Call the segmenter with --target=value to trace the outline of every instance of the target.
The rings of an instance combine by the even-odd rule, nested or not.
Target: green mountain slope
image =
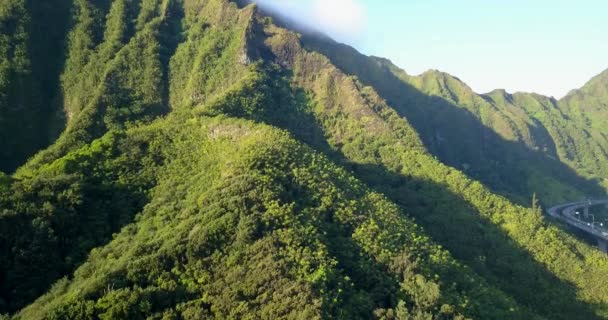
[[[426,152],[416,134],[404,119],[399,118],[371,88],[362,86],[355,78],[347,76],[331,65],[330,60],[314,52],[308,53],[300,48],[298,38],[293,34],[272,30],[270,34],[278,33],[268,40],[281,64],[293,70],[297,83],[313,95],[313,111],[331,148],[339,151],[345,165],[350,165],[361,179],[385,193],[396,202],[416,213],[416,217],[429,233],[456,256],[521,300],[521,303],[535,305],[554,317],[562,312],[553,312],[573,297],[561,288],[550,285],[557,279],[545,273],[546,269],[569,282],[576,278],[574,270],[562,265],[565,260],[576,264],[578,254],[592,254],[579,251],[583,248],[574,244],[571,239],[553,228],[547,228],[538,213],[523,214],[524,209],[510,204],[503,198],[492,195],[481,185],[473,182],[455,170],[444,166]],[[540,297],[534,292],[542,292],[548,296]],[[527,283],[527,289],[522,288],[519,283]],[[594,263],[602,264],[602,257]],[[598,270],[597,277],[601,278],[602,272]],[[589,299],[596,294],[589,292]],[[539,260],[543,266],[536,265]]]
[[[604,186],[608,186],[608,168],[604,160],[608,154],[608,110],[608,69],[591,80],[580,90],[575,90],[558,102],[558,106],[565,115],[567,120],[573,119],[577,125],[575,129],[579,130],[570,138],[576,142],[572,144],[564,143],[561,147],[563,157],[584,175],[596,178],[602,182]]]
[[[304,38],[306,48],[324,53],[335,64],[364,83],[373,87],[400,115],[405,116],[416,129],[428,150],[444,162],[483,182],[495,190],[521,203],[527,203],[531,194],[536,193],[544,204],[552,204],[588,196],[605,196],[605,136],[600,132],[589,129],[585,122],[576,120],[564,111],[565,102],[534,94],[519,93],[510,95],[500,89],[485,95],[478,95],[459,79],[439,71],[429,71],[419,76],[410,76],[386,59],[364,56],[347,46],[314,36]],[[604,101],[602,95],[588,94],[596,101]],[[593,92],[601,92],[601,81],[597,81],[599,89]],[[601,110],[601,103],[596,103],[596,110]]]
[[[606,118],[606,110],[608,105],[606,99],[608,96],[608,69],[595,77],[580,89],[571,91],[567,96],[560,100],[559,106],[567,115],[584,123],[593,129],[598,130],[605,134],[607,133]]]
[[[146,127],[130,130],[122,137],[111,134],[94,143],[95,148],[85,148],[75,153],[95,158],[96,151],[116,146],[149,144],[145,154],[162,158],[151,199],[133,225],[126,226],[108,245],[93,251],[87,260],[76,272],[72,281],[63,280],[53,286],[51,292],[20,313],[17,318],[29,319],[44,318],[137,318],[142,316],[195,318],[216,317],[243,317],[366,318],[373,313],[443,314],[450,317],[461,312],[486,317],[533,317],[469,270],[455,262],[448,254],[430,241],[398,208],[379,194],[370,191],[344,171],[276,129],[221,117],[215,118],[197,117],[186,120],[173,117]],[[71,167],[60,160],[63,170]],[[492,303],[492,310],[483,307]]]
[[[12,172],[29,157],[42,148],[49,145],[61,129],[61,97],[58,93],[59,77],[63,62],[65,38],[69,21],[70,0],[59,0],[52,3],[34,1],[9,0],[0,2],[0,144],[3,148],[0,152],[0,171]]]
[[[73,4],[66,59],[59,92],[66,114],[66,129],[53,145],[41,151],[11,176],[0,177],[0,312],[11,312],[16,319],[165,319],[237,318],[520,319],[587,319],[608,317],[608,289],[605,276],[606,258],[597,251],[547,223],[535,203],[530,209],[513,203],[455,169],[440,162],[425,137],[424,112],[405,114],[440,100],[422,88],[454,91],[453,101],[482,101],[455,78],[433,72],[416,80],[389,67],[384,60],[365,57],[349,50],[336,60],[339,46],[321,38],[304,37],[277,25],[254,7],[221,0],[76,0]],[[517,174],[538,182],[529,173],[565,172],[549,177],[556,199],[591,188],[555,160],[555,165],[533,166]],[[515,180],[499,183],[502,173],[487,179],[489,185],[520,199],[528,199],[531,187],[516,188]],[[514,141],[513,148],[527,157],[526,149]],[[407,80],[420,83],[400,92]],[[503,143],[496,136],[491,143]]]

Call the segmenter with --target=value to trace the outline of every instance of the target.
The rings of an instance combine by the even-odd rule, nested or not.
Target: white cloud
[[[322,26],[341,36],[352,37],[358,37],[364,30],[366,23],[366,16],[364,7],[361,4],[354,0],[314,0],[314,9],[320,20]]]
[[[257,0],[258,4],[265,8],[277,11],[288,18],[292,19],[305,26],[323,32],[340,41],[352,43],[360,39],[366,28],[367,22],[367,15],[365,7],[357,0]]]

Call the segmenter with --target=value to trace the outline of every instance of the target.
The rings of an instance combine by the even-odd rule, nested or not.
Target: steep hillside
[[[52,3],[36,1],[8,0],[0,2],[0,146],[0,171],[12,172],[29,157],[42,148],[50,144],[62,129],[61,98],[58,94],[59,84],[59,75],[63,64],[64,48],[69,20],[70,0],[59,0]]]
[[[506,99],[490,95],[496,104],[522,110],[526,113],[525,117],[537,123],[537,127],[548,133],[548,141],[554,150],[545,153],[549,157],[558,159],[576,171],[580,176],[591,180],[597,184],[608,187],[608,166],[604,160],[608,155],[608,140],[603,126],[597,123],[602,122],[601,105],[596,105],[597,109],[593,110],[593,104],[588,102],[575,102],[568,97],[559,101],[535,94],[516,93],[512,95],[506,95]],[[584,96],[590,100],[602,99],[591,94]],[[578,109],[577,104],[584,105],[590,109]],[[589,195],[602,196],[602,190]],[[539,148],[539,143],[532,143],[532,147]],[[576,116],[584,113],[584,117]],[[604,88],[608,88],[607,82]]]
[[[559,317],[559,305],[573,298],[563,287],[555,286],[553,274],[569,282],[578,277],[563,262],[579,264],[578,254],[597,254],[585,250],[564,234],[545,225],[539,212],[534,213],[508,203],[506,199],[492,195],[481,185],[468,179],[462,173],[441,164],[425,150],[412,127],[385,103],[372,88],[362,86],[355,78],[344,74],[331,64],[330,60],[318,53],[305,51],[295,34],[272,28],[267,31],[272,36],[267,40],[282,65],[293,71],[296,83],[312,95],[311,109],[331,149],[338,152],[337,158],[353,169],[360,178],[412,212],[429,233],[456,256],[512,294],[524,304],[534,305],[553,317]],[[596,277],[601,278],[603,258],[596,255],[598,272]],[[534,292],[542,292],[552,298],[537,296]],[[526,290],[519,283],[527,283]],[[590,298],[596,294],[588,292]],[[542,267],[535,264],[541,261]]]
[[[608,69],[591,80],[579,90],[574,90],[558,102],[558,106],[566,116],[566,120],[576,122],[577,135],[573,135],[575,143],[564,143],[562,153],[566,159],[586,175],[599,178],[604,185],[608,187],[608,165],[604,160],[608,154]]]
[[[142,157],[160,157],[160,164],[155,170],[157,183],[150,196],[150,200],[134,223],[125,228],[106,246],[94,250],[70,281],[62,280],[53,286],[52,291],[18,314],[17,318],[85,318],[131,319],[143,316],[195,319],[210,317],[246,317],[367,318],[374,314],[432,314],[452,317],[462,313],[483,318],[518,317],[536,317],[451,258],[448,253],[436,245],[394,205],[381,195],[370,191],[346,172],[292,139],[284,132],[251,123],[223,118],[193,117],[184,123],[182,118],[171,118],[146,127],[127,131],[125,136],[108,135],[74,154],[91,159],[89,168],[79,166],[83,161],[60,160],[44,170],[57,170],[72,174],[102,171],[95,159],[108,150],[147,145]]]
[[[485,95],[478,95],[459,79],[448,74],[432,70],[418,76],[411,76],[385,59],[361,55],[350,47],[316,36],[308,36],[303,40],[307,48],[321,52],[329,57],[332,62],[367,85],[372,86],[401,116],[405,116],[416,129],[428,150],[443,162],[460,170],[520,203],[528,203],[531,194],[537,193],[543,203],[548,205],[586,196],[605,196],[606,180],[606,140],[603,133],[591,129],[583,122],[571,118],[557,100],[538,95],[519,93],[510,96],[503,90],[497,90]],[[598,95],[597,100],[604,101]]]
[[[580,90],[574,90],[565,97],[561,99],[559,105],[569,116],[578,120],[584,123],[593,129],[598,130],[605,134],[608,134],[607,112],[608,104],[606,101],[608,97],[608,70],[606,70],[595,77],[586,84]]]
[[[414,79],[390,67],[386,61],[362,56],[349,50],[337,60],[339,45],[320,38],[308,38],[279,26],[252,6],[223,0],[75,0],[60,90],[66,117],[66,129],[53,145],[38,153],[11,176],[0,175],[0,281],[0,310],[18,319],[146,319],[256,318],[425,319],[588,319],[608,317],[607,257],[546,222],[536,202],[528,208],[511,202],[470,178],[487,172],[471,163],[469,175],[441,163],[429,143],[423,110],[438,103],[449,116],[455,107],[427,91],[436,90],[452,94],[452,103],[479,103],[480,109],[499,106],[475,95],[457,79],[435,72]],[[531,184],[529,173],[548,174],[556,198],[579,194],[588,187],[556,160],[542,166],[540,161],[520,173]],[[530,204],[530,186],[517,188],[514,180],[488,184]],[[504,143],[489,127],[483,134],[492,143]],[[460,124],[430,120],[431,126],[445,123],[448,134]],[[529,158],[528,149],[513,140],[513,149]],[[477,123],[472,115],[462,126]],[[486,181],[501,181],[503,172]],[[472,140],[480,137],[465,131]]]

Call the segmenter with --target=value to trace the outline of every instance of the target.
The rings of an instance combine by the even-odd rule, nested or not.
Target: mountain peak
[[[608,69],[607,69],[590,79],[584,86],[579,89],[575,89],[570,91],[561,101],[566,101],[571,100],[576,97],[580,99],[585,98],[601,98],[608,97]]]
[[[504,89],[495,89],[485,94],[486,95],[495,96],[493,95],[506,96],[510,96],[510,94]]]
[[[605,90],[608,85],[608,69],[607,69],[602,72],[594,77],[588,82],[584,85],[582,89],[590,88],[594,88],[598,86],[603,86]]]

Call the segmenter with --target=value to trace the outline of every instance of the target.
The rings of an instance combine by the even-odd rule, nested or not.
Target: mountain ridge
[[[0,266],[0,312],[15,312],[15,319],[111,318],[194,319],[220,317],[276,317],[405,319],[413,317],[505,319],[588,319],[608,317],[604,255],[547,220],[536,202],[529,204],[532,189],[516,190],[517,179],[503,181],[504,187],[517,192],[502,194],[474,179],[475,162],[465,171],[437,156],[447,143],[451,126],[479,126],[474,117],[461,118],[461,107],[430,93],[437,86],[454,103],[478,103],[470,110],[504,110],[465,90],[452,78],[418,83],[423,91],[405,83],[406,75],[334,43],[293,32],[276,24],[254,7],[223,0],[126,0],[104,1],[78,0],[62,89],[68,110],[75,110],[61,138],[10,176],[0,175],[0,257],[9,263]],[[557,198],[580,193],[586,186],[564,173],[549,180],[557,189],[544,192]],[[488,151],[506,144],[488,128],[481,132]],[[422,120],[446,121],[439,131],[426,131]],[[541,180],[528,175],[539,166],[510,176]],[[105,70],[90,77],[88,70]],[[523,206],[509,199],[523,199]]]

